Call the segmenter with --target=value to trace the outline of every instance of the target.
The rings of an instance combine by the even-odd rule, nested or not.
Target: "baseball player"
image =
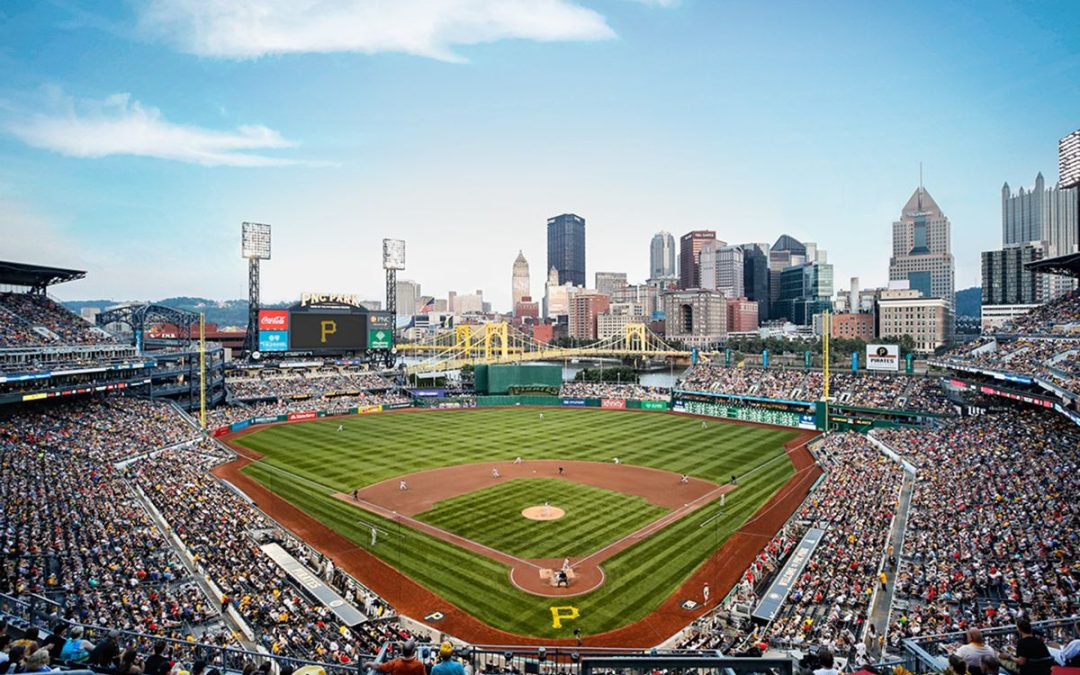
[[[405,480],[400,480],[399,483],[399,491],[405,491],[409,489]]]

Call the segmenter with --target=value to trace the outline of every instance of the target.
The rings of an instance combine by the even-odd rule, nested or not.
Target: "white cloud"
[[[204,0],[152,0],[140,12],[139,27],[148,36],[163,37],[185,51],[202,56],[225,58],[253,58],[266,55],[308,52],[399,52],[452,61],[461,61],[451,47],[513,39],[548,41],[585,41],[610,39],[616,36],[602,15],[568,0],[233,0],[229,2],[208,2]]]
[[[129,94],[113,94],[102,101],[74,101],[68,98],[60,98],[53,107],[53,112],[14,117],[7,125],[8,130],[29,145],[73,157],[98,158],[115,155],[131,155],[175,160],[210,166],[262,167],[291,164],[295,161],[255,154],[251,151],[287,148],[296,145],[284,139],[277,131],[261,125],[242,125],[233,130],[223,131],[173,123],[166,120],[158,109],[132,100]]]

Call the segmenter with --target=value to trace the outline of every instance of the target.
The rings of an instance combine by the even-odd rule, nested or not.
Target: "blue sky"
[[[407,240],[409,277],[437,296],[480,288],[501,308],[509,302],[511,265],[520,247],[532,266],[534,295],[542,294],[546,217],[572,211],[587,218],[588,272],[624,271],[637,282],[646,278],[651,234],[710,227],[728,242],[773,241],[784,232],[827,248],[840,287],[857,274],[865,287],[886,281],[892,222],[917,183],[921,160],[927,187],[951,220],[958,288],[979,284],[979,252],[1000,245],[1000,187],[1032,185],[1037,171],[1056,181],[1056,140],[1080,125],[1080,3],[734,3],[700,0],[636,2],[628,0],[239,0],[229,3],[172,0],[120,3],[7,0],[0,13],[0,258],[85,268],[88,279],[55,289],[61,298],[243,297],[247,275],[239,254],[239,225],[246,219],[274,225],[274,254],[263,270],[264,299],[295,299],[305,289],[383,296],[379,243],[387,235]]]

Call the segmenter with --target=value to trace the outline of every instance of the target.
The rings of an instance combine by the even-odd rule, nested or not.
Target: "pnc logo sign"
[[[288,330],[288,310],[260,310],[259,315],[259,330]]]

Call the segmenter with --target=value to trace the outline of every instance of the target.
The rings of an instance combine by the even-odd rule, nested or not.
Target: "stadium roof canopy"
[[[5,261],[0,261],[0,285],[28,287],[34,290],[41,291],[51,285],[81,279],[86,276],[86,272],[76,270]]]
[[[1074,253],[1041,260],[1025,264],[1025,268],[1030,271],[1075,277],[1080,279],[1080,253]]]

